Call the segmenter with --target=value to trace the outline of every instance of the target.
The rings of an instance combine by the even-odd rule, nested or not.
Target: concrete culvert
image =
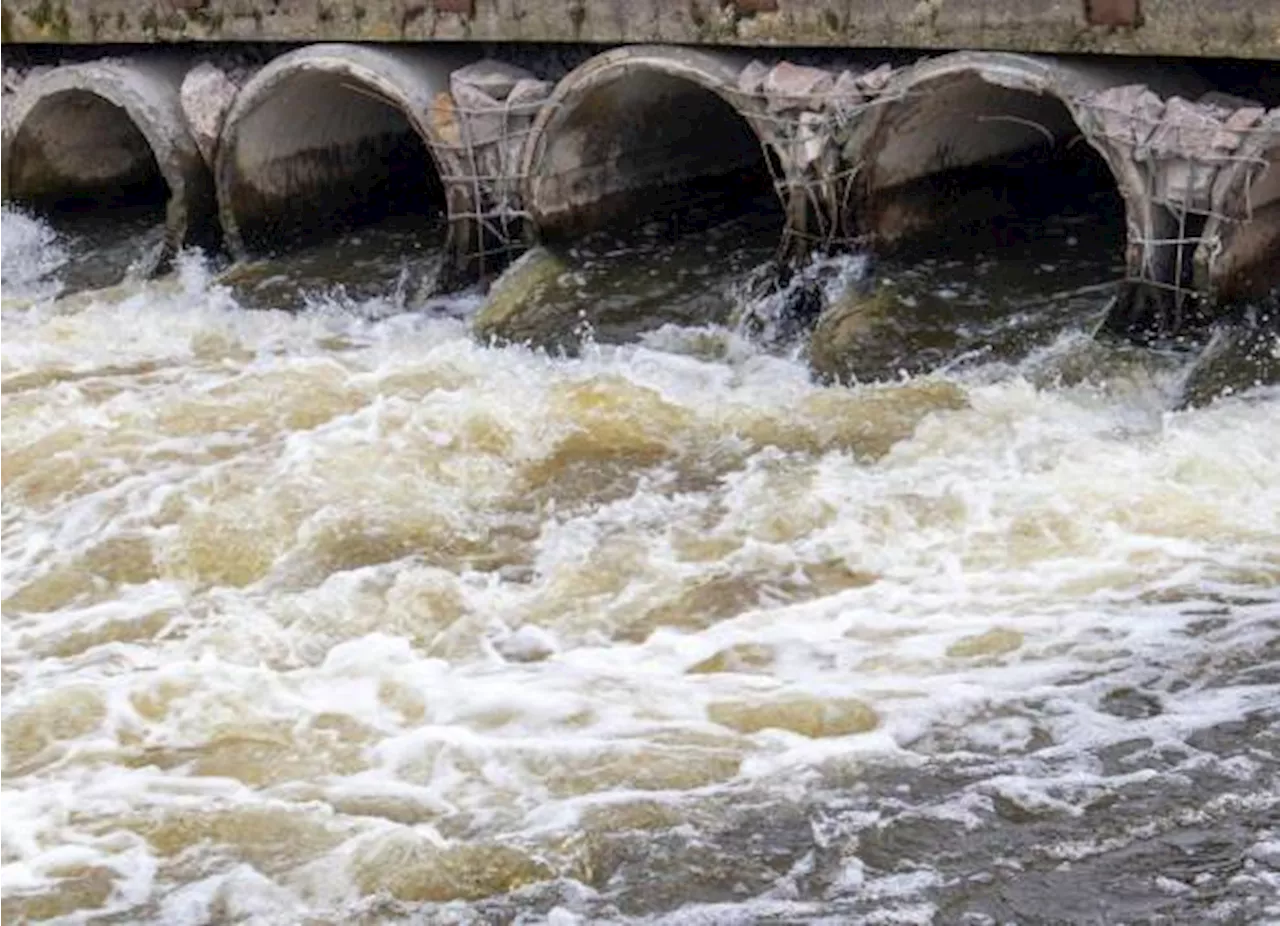
[[[736,82],[743,63],[739,55],[682,48],[640,46],[611,50],[589,60],[562,79],[532,129],[524,158],[525,202],[543,241],[558,241],[600,230],[618,230],[660,221],[668,224],[675,235],[698,207],[715,204],[707,213],[715,220],[746,212],[762,212],[781,230],[784,209],[774,190],[772,151],[763,144],[750,115],[734,107]]]
[[[1134,79],[1128,71],[1009,54],[964,52],[941,56],[896,74],[844,148],[846,161],[860,171],[853,224],[881,254],[875,277],[831,299],[815,327],[809,350],[813,369],[828,378],[866,380],[927,371],[975,356],[1015,361],[1068,325],[1098,319],[1124,287],[1118,281],[1138,276],[1162,218],[1150,201],[1141,167],[1098,134],[1081,130],[1089,121],[1077,108],[1093,93]]]
[[[342,231],[396,215],[423,215],[424,225],[442,229],[448,210],[440,176],[460,173],[438,159],[448,157],[432,121],[437,110],[449,110],[437,97],[448,92],[450,71],[470,59],[462,53],[335,44],[309,46],[274,59],[245,85],[227,117],[219,144],[215,172],[219,210],[228,247],[236,258],[264,255],[336,236]]]
[[[626,341],[665,324],[698,325],[728,322],[733,306],[731,287],[758,267],[770,265],[777,252],[786,216],[775,187],[776,155],[761,140],[754,114],[738,108],[737,79],[745,63],[740,55],[681,48],[638,46],[611,50],[590,59],[561,79],[534,122],[522,156],[523,200],[542,246],[527,254],[494,283],[488,302],[472,321],[478,336],[573,350],[585,332],[600,341]]]
[[[1118,254],[1124,251],[1127,226],[1138,240],[1153,225],[1138,168],[1081,133],[1073,100],[1117,77],[1048,60],[996,53],[958,53],[937,58],[901,73],[886,89],[883,103],[867,121],[853,147],[862,165],[863,191],[857,206],[857,225],[881,246],[934,241],[945,248],[999,246],[1026,232],[1025,222],[1064,207],[1091,202],[1104,221],[1089,232],[1113,236]]]
[[[81,63],[54,68],[28,80],[16,92],[6,112],[3,152],[4,197],[52,215],[154,210],[157,224],[164,225],[163,253],[152,255],[152,268],[178,247],[215,241],[213,218],[213,190],[210,175],[186,126],[178,96],[184,69],[179,61],[124,60]]]

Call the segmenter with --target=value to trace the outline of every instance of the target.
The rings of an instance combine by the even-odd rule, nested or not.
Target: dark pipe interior
[[[1124,205],[1108,166],[1077,130],[1068,110],[1056,98],[991,85],[972,74],[922,89],[918,105],[906,105],[884,130],[873,156],[875,189],[869,191],[865,223],[882,245],[950,254],[978,251],[1009,254],[1047,234],[1046,221],[1055,216],[1090,217],[1086,233],[1090,246],[1104,245],[1120,256],[1125,244]]]
[[[1268,107],[1280,106],[1280,71],[1273,62],[1217,59],[1196,60],[1193,64],[1194,70],[1218,91],[1258,102]]]
[[[237,130],[230,195],[243,243],[252,252],[262,254],[326,240],[351,229],[395,216],[425,216],[433,229],[445,215],[441,182],[427,147],[399,106],[369,90],[354,85],[350,79],[324,72],[302,72],[291,77],[255,110],[244,117]]]
[[[10,190],[16,201],[27,202],[42,211],[66,213],[151,205],[161,208],[170,194],[150,146],[125,110],[88,91],[70,90],[44,98],[31,111],[19,129],[11,149]]]
[[[671,238],[740,217],[755,217],[777,230],[783,221],[770,167],[759,139],[744,118],[715,93],[691,81],[654,71],[635,71],[590,91],[554,130],[541,158],[536,195],[543,237],[554,242],[602,230],[617,234],[661,224]]]

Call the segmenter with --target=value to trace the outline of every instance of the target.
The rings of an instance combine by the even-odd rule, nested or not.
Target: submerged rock
[[[724,267],[712,263],[700,246],[652,238],[637,242],[595,237],[563,251],[552,247],[536,247],[500,275],[473,324],[473,332],[483,340],[524,343],[543,348],[573,351],[585,340],[601,343],[627,343],[666,325],[723,325],[733,308],[731,288],[733,269],[749,259],[736,252],[729,255]]]
[[[869,292],[853,289],[848,290],[820,316],[811,337],[809,355],[811,368],[822,378],[841,382],[879,378],[892,373],[893,362],[903,351],[906,333],[898,318],[898,301],[890,289],[882,286]]]
[[[1218,328],[1183,382],[1178,402],[1179,409],[1205,406],[1220,398],[1258,387],[1280,383],[1280,311],[1274,311],[1248,318],[1240,323]]]
[[[473,320],[473,332],[483,340],[520,343],[525,342],[540,346],[566,343],[576,323],[576,302],[565,298],[560,279],[569,269],[563,257],[548,248],[539,246],[528,251],[506,269],[491,287],[487,300]]]

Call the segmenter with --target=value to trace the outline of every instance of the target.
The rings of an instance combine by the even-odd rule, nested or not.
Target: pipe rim
[[[868,162],[884,144],[882,138],[891,115],[914,93],[935,82],[968,75],[1009,90],[1041,96],[1048,95],[1061,104],[1079,130],[1082,124],[1081,95],[1089,90],[1105,88],[1106,83],[1084,70],[1073,74],[1071,65],[1052,59],[1006,52],[982,52],[960,51],[927,59],[892,76],[880,98],[886,102],[874,107],[868,119],[857,128],[853,147],[864,172],[863,191],[873,188],[874,162]],[[1123,152],[1082,131],[1081,136],[1107,166],[1124,207],[1126,229],[1125,262],[1131,276],[1141,276],[1153,259],[1152,241],[1160,236],[1161,222],[1156,208],[1146,193],[1146,177],[1137,164]],[[854,208],[861,212],[866,207],[865,195],[856,198]]]
[[[41,105],[60,96],[81,93],[93,96],[121,110],[147,143],[158,170],[168,189],[165,210],[166,246],[172,252],[190,241],[193,231],[193,216],[199,217],[201,192],[211,197],[211,190],[198,190],[200,177],[188,177],[191,172],[205,173],[204,165],[182,115],[177,86],[169,86],[141,67],[127,62],[95,61],[60,66],[26,80],[17,90],[6,120],[3,146],[4,186],[8,195],[12,165],[12,148],[29,118]],[[130,83],[131,79],[145,81],[159,91],[166,106],[166,120],[153,119],[148,108]]]
[[[744,96],[737,88],[737,71],[731,65],[738,63],[738,55],[717,54],[680,46],[632,45],[607,50],[590,58],[563,76],[543,103],[531,127],[520,156],[521,197],[536,231],[544,223],[539,214],[534,185],[549,142],[560,125],[592,90],[627,76],[629,71],[647,71],[685,80],[716,95],[746,124],[761,145],[763,158],[772,155],[785,174],[786,162],[776,145],[769,137],[765,123],[742,105]],[[789,215],[787,199],[778,188],[775,177],[774,192],[783,216]]]
[[[237,173],[233,155],[238,143],[240,122],[255,111],[300,73],[316,72],[353,79],[381,95],[402,114],[423,145],[444,191],[443,203],[448,223],[452,228],[458,208],[451,193],[452,179],[465,173],[447,141],[436,128],[431,117],[436,103],[432,100],[414,98],[412,66],[390,50],[346,43],[322,43],[294,50],[271,60],[243,85],[227,113],[219,136],[213,174],[217,200],[217,213],[221,224],[225,246],[235,259],[247,259],[252,255],[245,244],[230,196],[232,181]]]

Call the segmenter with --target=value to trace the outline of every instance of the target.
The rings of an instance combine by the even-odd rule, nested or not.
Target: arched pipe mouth
[[[1123,267],[1104,328],[1113,333],[1140,339],[1181,325],[1180,293],[1189,282],[1190,260],[1176,240],[1179,230],[1152,192],[1156,167],[1137,154],[1138,143],[1114,132],[1110,117],[1145,119],[1141,111],[1112,112],[1111,90],[1138,87],[1148,94],[1197,94],[1204,86],[1194,75],[1174,67],[1167,72],[1137,63],[1095,62],[992,52],[955,52],[930,60],[900,73],[887,85],[882,104],[860,128],[851,147],[858,157],[862,183],[856,205],[858,225],[870,240],[882,244],[930,232],[940,216],[970,208],[1012,211],[1015,222],[1030,202],[1032,212],[1056,201],[1071,208],[1074,197],[1089,194],[1079,181],[1092,181],[1095,195],[1110,196],[1116,236]],[[993,187],[1009,194],[1003,202],[986,194]]]
[[[176,63],[158,61],[86,62],[57,68],[24,82],[11,101],[4,132],[3,171],[5,198],[30,204],[41,212],[62,213],[152,205],[164,213],[166,250],[214,241],[212,182],[182,115],[179,93],[182,70]]]
[[[448,91],[450,71],[468,59],[454,54],[336,44],[308,46],[275,59],[245,85],[228,115],[219,143],[215,169],[219,211],[228,248],[237,259],[263,255],[326,238],[392,214],[422,215],[424,227],[467,211],[466,205],[444,195],[442,179],[462,174],[440,134],[440,113],[449,110],[439,97]]]
[[[936,59],[902,73],[889,87],[852,146],[860,162],[861,186],[855,205],[857,226],[871,241],[885,248],[941,234],[955,223],[1021,219],[1080,197],[1111,193],[1121,204],[1124,227],[1133,243],[1146,239],[1153,222],[1141,179],[1133,165],[1084,132],[1074,103],[1089,81],[1077,78],[1075,87],[1057,63],[1007,54],[963,54]],[[1140,254],[1125,247],[1126,262],[1140,263]]]
[[[535,120],[522,155],[523,199],[539,239],[554,241],[656,221],[674,223],[687,215],[690,204],[718,201],[725,209],[711,210],[717,215],[755,211],[775,217],[781,233],[787,207],[777,182],[783,170],[779,154],[735,87],[743,62],[738,55],[659,46],[635,46],[605,52],[585,62],[560,81]]]

